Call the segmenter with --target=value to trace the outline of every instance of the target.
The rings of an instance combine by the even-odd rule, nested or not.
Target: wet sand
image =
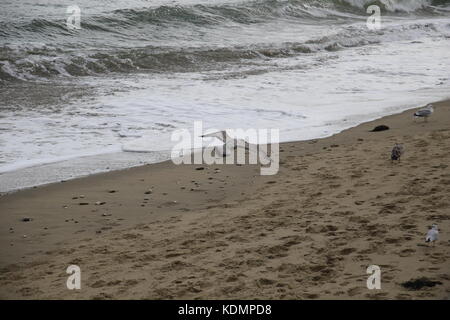
[[[17,192],[0,197],[0,298],[9,299],[316,299],[449,299],[450,292],[450,101],[435,103],[435,113],[428,122],[413,121],[412,110],[363,124],[326,139],[280,144],[280,172],[274,176],[260,176],[258,166],[214,165],[174,165],[168,162],[97,175]],[[67,290],[65,269],[72,264],[80,266],[82,274],[81,290]],[[381,267],[381,290],[368,290],[366,269],[370,264]],[[436,286],[413,290],[405,289],[400,283],[422,277],[438,282]],[[425,245],[424,238],[429,226],[437,222],[441,237],[434,247]],[[400,163],[390,163],[390,151],[396,142],[404,143],[406,151]],[[389,125],[390,131],[369,132],[380,124]]]

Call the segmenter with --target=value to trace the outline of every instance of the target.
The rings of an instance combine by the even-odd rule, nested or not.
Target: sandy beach
[[[448,299],[450,294],[450,101],[435,103],[435,112],[428,122],[413,119],[413,110],[360,125],[325,139],[280,144],[280,172],[274,176],[260,176],[258,166],[214,165],[176,165],[167,162],[82,178],[7,194],[0,197],[0,298],[9,299]],[[381,269],[381,290],[367,290],[366,267],[377,264]],[[68,290],[66,268],[74,263],[81,268],[81,290]],[[436,282],[435,286],[412,290],[403,287],[401,283],[423,277]],[[428,229],[434,222],[439,226],[440,238],[434,247],[424,242]],[[399,163],[390,163],[390,152],[396,141],[405,145],[405,154]],[[390,130],[379,132],[369,131],[378,125],[388,125]]]

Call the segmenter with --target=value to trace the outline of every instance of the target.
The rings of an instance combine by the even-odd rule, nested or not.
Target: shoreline
[[[0,176],[6,177],[11,176],[7,180],[21,179],[27,176],[37,176],[37,180],[42,174],[37,174],[36,171],[44,171],[45,176],[54,175],[54,177],[40,182],[34,179],[35,183],[22,183],[22,186],[12,187],[5,191],[0,190],[0,197],[6,195],[30,189],[44,187],[53,184],[84,178],[95,175],[107,174],[113,172],[127,170],[138,167],[157,164],[171,161],[169,156],[163,156],[169,153],[166,151],[142,152],[127,152],[122,151],[80,156],[69,156],[68,159],[22,167],[11,171],[0,172]],[[395,108],[395,111],[386,111],[386,115],[379,115],[357,123],[325,136],[311,139],[301,140],[284,141],[280,142],[280,146],[284,144],[305,142],[313,140],[320,140],[329,138],[339,134],[344,131],[349,130],[358,126],[419,108],[418,106]],[[74,171],[68,173],[63,171],[69,169],[72,165],[79,166],[84,166],[85,173],[79,173],[73,177]],[[104,162],[107,168],[102,169],[93,165],[94,162]],[[123,157],[122,161],[115,161],[112,157]],[[439,100],[435,103],[446,101],[450,98]],[[117,167],[114,169],[109,169],[109,167]],[[153,158],[148,162],[147,158]],[[87,159],[91,159],[88,161],[83,161]],[[57,173],[53,173],[56,169]]]
[[[10,187],[4,191],[0,190],[0,196],[35,188],[43,187],[52,184],[70,181],[76,179],[84,178],[95,175],[124,170],[146,165],[164,162],[163,158],[167,158],[162,150],[161,152],[141,153],[132,153],[118,152],[101,154],[89,156],[74,157],[66,160],[41,164],[22,168],[17,170],[2,172],[0,175],[3,179],[7,178],[7,183]],[[14,180],[20,180],[24,178],[29,182],[22,182],[21,186],[11,187]],[[96,161],[102,163],[103,169],[98,166],[94,166]],[[148,158],[152,158],[154,162],[150,161],[147,164]],[[70,170],[66,173],[64,170]]]
[[[413,122],[412,109],[363,123],[325,138],[301,141],[280,143],[280,172],[274,176],[259,176],[259,166],[213,165],[175,165],[168,161],[87,176],[60,183],[54,183],[1,195],[0,204],[2,230],[0,234],[2,272],[0,298],[120,298],[143,299],[242,298],[262,297],[283,299],[348,298],[374,299],[381,298],[444,298],[450,294],[449,257],[448,205],[443,198],[448,189],[444,158],[449,156],[444,146],[449,144],[450,122],[450,101],[436,102],[436,113],[427,123]],[[375,293],[364,290],[365,272],[360,265],[377,258],[387,270],[387,291]],[[61,279],[65,283],[64,266],[74,261],[87,271],[85,292],[71,292],[55,284]],[[395,283],[398,277],[407,280],[422,273],[444,283],[426,291],[410,292]],[[442,229],[442,239],[431,254],[418,244],[427,230],[426,222],[438,222]],[[397,167],[388,162],[390,149],[399,138],[407,142],[406,156]],[[374,133],[368,131],[379,124],[387,124],[391,130]],[[420,166],[429,165],[427,169],[434,178],[420,177]],[[37,280],[32,277],[48,269],[51,265],[57,269]],[[159,282],[146,277],[147,271],[160,276]],[[420,189],[424,187],[434,192],[421,195]],[[96,266],[107,273],[98,273]],[[31,218],[28,222],[21,221],[24,217]],[[402,194],[402,182],[407,194]],[[415,150],[429,150],[424,154]],[[357,285],[350,279],[359,279]],[[289,285],[297,282],[299,287]]]

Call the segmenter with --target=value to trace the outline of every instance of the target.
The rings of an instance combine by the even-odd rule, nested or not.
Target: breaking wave
[[[36,18],[30,21],[0,22],[0,82],[45,80],[57,76],[67,77],[105,74],[113,72],[183,72],[213,70],[220,70],[243,61],[257,64],[268,59],[286,57],[323,51],[334,51],[346,48],[376,43],[383,41],[383,35],[371,33],[367,30],[349,29],[330,37],[314,38],[304,42],[289,42],[281,44],[260,43],[238,46],[213,46],[205,44],[190,47],[173,45],[181,30],[193,30],[198,34],[208,33],[213,27],[225,29],[229,26],[244,28],[249,25],[261,25],[275,21],[286,24],[300,22],[316,23],[349,20],[362,21],[367,18],[366,9],[369,5],[378,4],[387,14],[425,16],[447,14],[446,7],[450,4],[450,0],[336,0],[332,1],[318,0],[264,0],[210,5],[198,4],[183,6],[162,6],[151,8],[119,9],[82,18],[82,32],[75,34],[66,28],[65,21]],[[433,24],[418,24],[392,31],[403,33],[406,37],[413,32],[433,32]],[[122,47],[115,45],[124,39],[131,40],[136,39],[136,44],[130,47]],[[138,45],[150,41],[167,45]],[[23,44],[17,44],[17,39],[24,39]],[[99,43],[98,47],[92,47],[90,43]],[[386,30],[383,34],[388,34],[393,30]]]

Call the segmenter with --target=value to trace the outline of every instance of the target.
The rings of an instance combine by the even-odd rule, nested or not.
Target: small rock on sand
[[[376,126],[372,131],[372,132],[376,132],[385,131],[391,129],[388,126],[384,125],[378,125],[380,126]]]
[[[20,220],[23,222],[28,222],[32,221],[32,218],[26,217],[25,217]]]

